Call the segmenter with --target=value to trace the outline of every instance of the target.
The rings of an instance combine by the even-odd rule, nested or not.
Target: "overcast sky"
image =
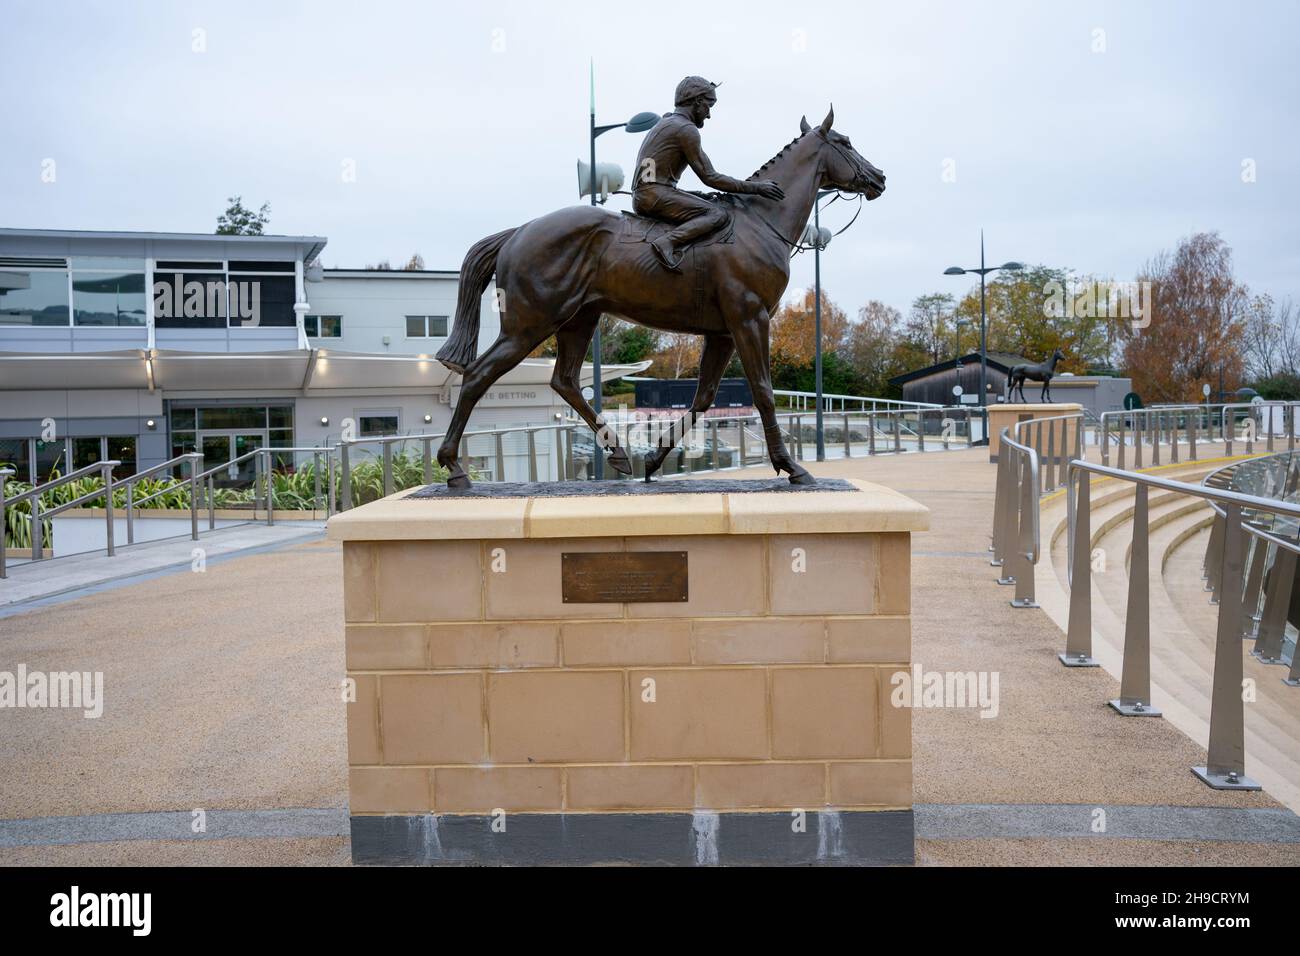
[[[796,134],[801,113],[816,124],[834,101],[837,129],[888,175],[888,189],[824,254],[823,287],[851,314],[873,297],[902,309],[922,292],[966,290],[969,282],[940,275],[947,265],[977,265],[982,226],[991,262],[1017,259],[1127,280],[1150,256],[1196,230],[1219,230],[1234,250],[1238,275],[1255,290],[1300,299],[1300,72],[1296,52],[1300,5],[1292,2],[889,2],[460,2],[85,2],[0,0],[0,226],[211,232],[229,194],[272,205],[270,233],[326,236],[325,265],[352,268],[386,258],[396,265],[418,250],[429,268],[457,269],[468,245],[484,235],[577,201],[575,159],[587,155],[588,63],[594,57],[598,122],[618,122],[641,110],[668,111],[679,78],[694,72],[724,83],[703,143],[718,170],[745,178]],[[631,169],[641,137],[613,130],[598,141],[598,157]],[[796,257],[790,291],[812,283],[812,256]],[[823,223],[837,229],[850,214],[837,204]],[[41,181],[52,158],[55,182]]]

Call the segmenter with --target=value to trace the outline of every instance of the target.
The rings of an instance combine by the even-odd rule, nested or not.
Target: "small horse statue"
[[[1015,391],[1019,391],[1020,403],[1027,403],[1022,388],[1026,380],[1044,383],[1040,401],[1051,404],[1050,383],[1055,374],[1055,368],[1059,360],[1065,357],[1063,352],[1058,347],[1048,361],[1036,364],[1026,364],[1014,366],[1008,375],[1008,401],[1012,398]]]
[[[752,390],[772,464],[795,484],[814,484],[814,478],[786,450],[776,418],[769,363],[769,322],[789,282],[789,258],[811,213],[819,191],[830,188],[875,199],[885,190],[885,175],[855,150],[848,137],[832,128],[833,108],[817,128],[802,119],[798,136],[750,178],[779,181],[786,197],[778,200],[756,195],[721,196],[734,223],[726,236],[689,246],[680,259],[681,272],[665,271],[644,239],[629,242],[627,220],[649,227],[649,221],[591,206],[570,206],[479,240],[469,249],[461,269],[454,329],[437,360],[463,376],[460,396],[436,460],[449,470],[448,487],[467,488],[471,483],[456,456],[471,410],[493,383],[551,335],[557,338],[557,357],[551,385],[592,428],[613,469],[628,476],[633,471],[626,452],[581,393],[578,373],[602,313],[662,331],[693,333],[705,338],[696,393],[691,408],[645,460],[646,477],[658,470],[679,439],[712,404],[723,373],[737,351]],[[477,351],[481,295],[495,274],[502,331],[482,356]]]

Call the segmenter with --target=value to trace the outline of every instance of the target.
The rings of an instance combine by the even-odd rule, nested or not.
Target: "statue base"
[[[329,536],[343,542],[347,671],[354,698],[347,706],[353,862],[384,864],[906,864],[912,862],[911,711],[892,704],[895,673],[910,674],[910,534],[928,528],[927,509],[888,488],[857,481],[799,488],[763,482],[692,480],[649,485],[633,482],[579,483],[522,490],[481,484],[469,493],[403,492],[331,518]]]
[[[1075,403],[1000,403],[988,406],[989,426],[989,461],[995,464],[998,460],[1002,431],[1020,422],[1076,414],[1082,411],[1082,405]],[[1043,433],[1041,456],[1044,461],[1048,456],[1048,429],[1053,429],[1051,459],[1055,463],[1066,463],[1075,453],[1078,419],[1067,421],[1054,421],[1042,425]],[[1032,437],[1029,442],[1021,442],[1032,447],[1034,443]]]

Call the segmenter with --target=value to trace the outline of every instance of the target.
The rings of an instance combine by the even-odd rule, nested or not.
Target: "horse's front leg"
[[[766,347],[769,333],[769,316],[767,310],[751,294],[737,295],[737,312],[726,316],[728,328],[734,341],[753,394],[755,405],[764,427],[764,434],[771,461],[777,472],[787,471],[791,484],[814,485],[816,479],[790,456],[785,446],[777,423]]]
[[[712,406],[722,377],[735,351],[735,346],[730,336],[722,334],[712,334],[705,337],[705,343],[701,359],[696,392],[690,410],[672,426],[668,432],[660,436],[659,447],[645,457],[645,480],[650,481],[653,474],[659,470],[667,456],[694,426],[696,418]],[[719,450],[715,447],[712,452],[716,460]]]

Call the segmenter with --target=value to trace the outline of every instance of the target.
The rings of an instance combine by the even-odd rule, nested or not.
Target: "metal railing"
[[[1252,656],[1264,664],[1287,666],[1284,648],[1300,549],[1300,524],[1283,512],[1242,508],[1242,526],[1248,535],[1246,542],[1241,639],[1253,640]],[[1264,498],[1294,503],[1300,479],[1300,461],[1293,452],[1283,452],[1272,456],[1228,465],[1207,475],[1201,484],[1214,488],[1243,492],[1242,485]],[[1210,500],[1214,515],[1201,573],[1214,602],[1221,606],[1224,589],[1223,571],[1226,536],[1226,507]],[[1282,682],[1300,688],[1300,653],[1292,646],[1289,675]]]
[[[898,410],[913,410],[921,408],[940,408],[944,406],[933,403],[925,403],[823,392],[823,412],[835,412],[837,402],[841,411],[849,410],[850,405],[856,405],[857,411]],[[778,399],[785,399],[787,408],[816,411],[816,392],[779,389],[773,389],[773,395]]]
[[[1212,537],[1207,567],[1218,588],[1219,604],[1213,671],[1207,765],[1191,769],[1203,782],[1216,789],[1259,789],[1244,773],[1244,705],[1242,697],[1243,598],[1247,583],[1244,568],[1246,529],[1242,513],[1266,513],[1300,519],[1300,505],[1200,484],[1193,484],[1076,460],[1069,465],[1074,490],[1069,505],[1074,515],[1072,539],[1068,546],[1070,604],[1066,651],[1060,659],[1069,666],[1096,666],[1092,658],[1090,490],[1092,474],[1136,485],[1120,697],[1109,704],[1120,713],[1132,716],[1159,716],[1150,701],[1150,621],[1148,496],[1152,488],[1202,499],[1222,511],[1220,532]]]
[[[197,452],[186,453],[122,478],[114,478],[112,471],[122,461],[108,460],[94,463],[34,487],[14,497],[6,497],[4,484],[14,473],[12,469],[0,469],[0,578],[7,578],[6,508],[24,501],[31,502],[31,559],[36,562],[44,559],[44,521],[68,510],[90,506],[100,498],[104,499],[106,527],[105,553],[109,558],[116,555],[114,493],[122,487],[125,497],[123,512],[128,546],[135,543],[135,520],[145,504],[177,490],[177,484],[162,488],[142,497],[136,497],[136,485],[140,481],[182,466],[187,466],[191,540],[199,540],[200,489],[205,488],[209,530],[216,528],[215,476],[246,460],[255,459],[256,472],[253,484],[253,521],[257,515],[259,500],[265,503],[267,525],[274,525],[274,486],[272,478],[272,457],[290,454],[310,453],[315,456],[314,487],[316,502],[321,502],[321,459],[325,461],[329,478],[329,492],[324,501],[324,511],[330,515],[334,498],[335,470],[332,463],[333,449],[328,447],[263,447],[246,453],[200,473],[204,456]],[[51,508],[42,507],[41,496],[65,484],[90,476],[98,471],[104,483],[102,487]]]
[[[1296,411],[1300,401],[1267,401],[1251,403],[1160,405],[1140,409],[1111,411],[1099,415],[1098,438],[1103,464],[1110,465],[1112,445],[1116,448],[1118,468],[1125,469],[1130,448],[1135,469],[1144,468],[1144,449],[1148,449],[1151,466],[1161,465],[1161,450],[1166,449],[1169,463],[1179,463],[1181,446],[1186,446],[1188,461],[1197,461],[1198,442],[1219,440],[1225,444],[1226,454],[1233,455],[1234,440],[1242,440],[1248,453],[1253,453],[1255,442],[1262,436],[1268,451],[1274,451],[1275,438],[1286,437],[1289,450],[1295,447]]]

